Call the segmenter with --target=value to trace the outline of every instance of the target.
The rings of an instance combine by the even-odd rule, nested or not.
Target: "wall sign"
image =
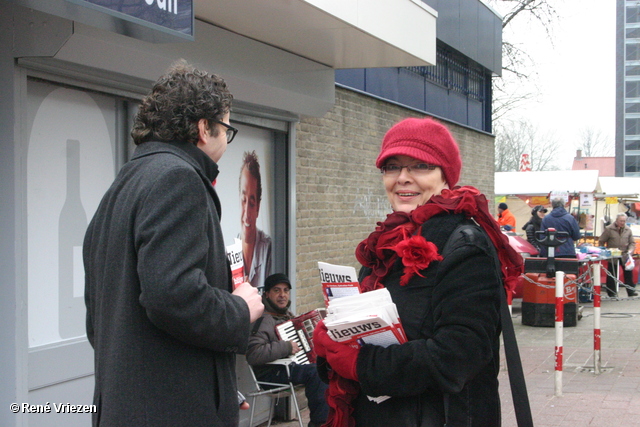
[[[193,0],[70,0],[69,1],[86,6],[98,6],[97,9],[123,19],[138,23],[143,23],[154,24],[172,32],[176,32],[193,38],[194,17],[193,6]]]
[[[580,207],[590,207],[594,206],[594,194],[592,193],[580,193]]]

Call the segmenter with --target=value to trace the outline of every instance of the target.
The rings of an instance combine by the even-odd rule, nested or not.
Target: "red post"
[[[555,296],[556,305],[555,309],[555,330],[556,336],[555,359],[555,396],[562,396],[562,382],[563,360],[563,333],[564,311],[564,272],[556,271]]]
[[[593,298],[594,310],[594,372],[599,375],[601,371],[601,356],[600,352],[601,348],[601,331],[600,327],[601,313],[601,281],[600,272],[601,266],[599,262],[592,265],[593,273],[593,290],[594,294]]]

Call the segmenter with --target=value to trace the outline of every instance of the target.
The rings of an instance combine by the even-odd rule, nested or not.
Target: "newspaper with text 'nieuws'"
[[[400,321],[397,310],[387,289],[383,288],[365,293],[331,300],[327,308],[327,315],[324,321],[329,335],[334,341],[341,342],[358,348],[366,344],[371,344],[386,347],[395,344],[400,344],[408,342]],[[379,403],[389,398],[387,395],[378,397],[370,397],[368,398]]]
[[[332,300],[336,298],[340,298],[353,295],[360,294],[360,290],[355,269],[349,266],[335,265],[323,262],[318,262],[318,267],[320,275],[325,306]]]
[[[234,242],[232,245],[226,246],[226,250],[232,274],[233,289],[237,288],[239,285],[245,281],[244,272],[244,265],[242,249],[242,242],[240,239],[234,238]]]

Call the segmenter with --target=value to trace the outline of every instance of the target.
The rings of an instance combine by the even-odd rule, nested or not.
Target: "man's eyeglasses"
[[[425,163],[415,163],[417,164],[409,165],[389,164],[381,167],[381,173],[387,176],[399,176],[403,168],[407,168],[407,172],[415,176],[425,174],[430,171],[434,170],[439,166]]]
[[[213,119],[211,121],[218,124],[223,125],[226,129],[226,134],[227,144],[230,144],[235,137],[238,132],[238,129],[231,126],[221,121],[220,121]]]

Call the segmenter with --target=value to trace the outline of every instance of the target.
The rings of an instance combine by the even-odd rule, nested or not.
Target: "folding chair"
[[[251,399],[250,405],[251,407],[249,426],[253,427],[253,422],[256,398],[260,396],[267,396],[271,398],[268,420],[269,418],[268,427],[270,427],[272,419],[276,399],[290,396],[295,408],[300,427],[304,427],[298,404],[294,385],[290,382],[287,384],[272,383],[257,380],[252,368],[248,363],[244,357],[240,357],[242,363],[246,364],[252,380],[255,385],[255,390],[247,393],[247,397]],[[268,364],[285,366],[288,379],[290,377],[289,365],[294,361],[290,358],[276,360]]]

